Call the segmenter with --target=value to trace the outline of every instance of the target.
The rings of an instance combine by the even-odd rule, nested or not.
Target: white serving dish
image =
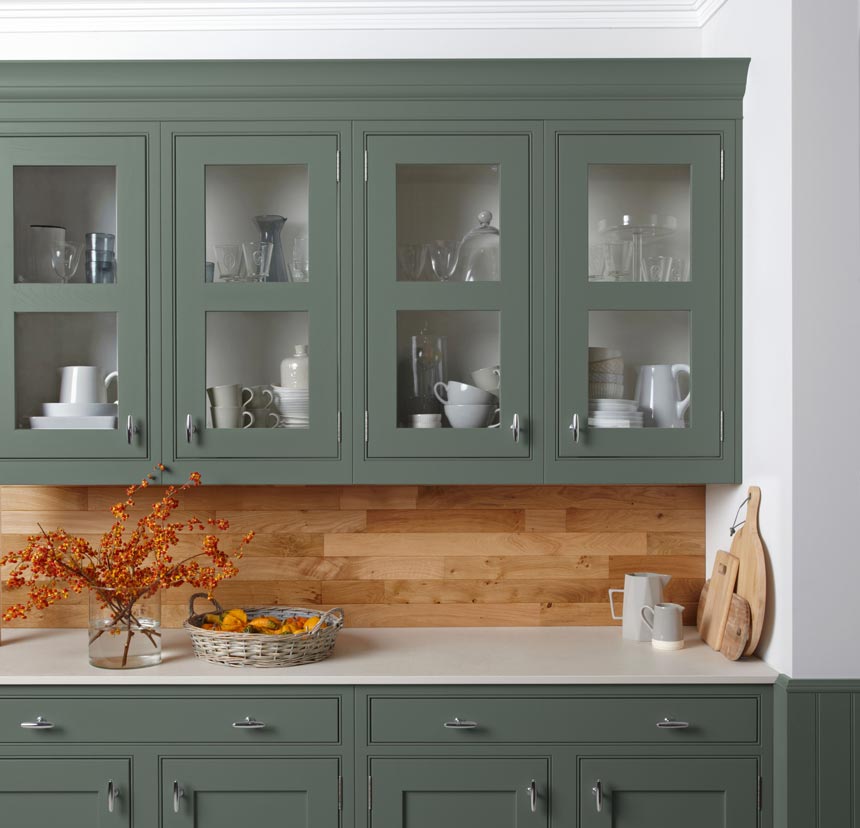
[[[44,417],[116,417],[118,407],[113,403],[69,403],[53,402],[43,404],[42,408]]]
[[[109,416],[44,417],[35,416],[30,418],[31,429],[43,430],[48,429],[81,430],[116,429],[117,423],[117,416]]]

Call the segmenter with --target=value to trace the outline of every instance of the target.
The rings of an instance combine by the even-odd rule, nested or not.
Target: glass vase
[[[161,604],[160,590],[131,603],[118,599],[114,589],[90,590],[89,597],[89,661],[92,666],[111,669],[127,669],[157,665],[162,661]]]

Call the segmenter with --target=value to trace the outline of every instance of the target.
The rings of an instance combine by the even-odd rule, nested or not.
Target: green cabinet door
[[[130,460],[148,457],[152,429],[149,420],[147,202],[147,139],[141,135],[31,135],[0,138],[0,354],[0,384],[6,391],[0,399],[0,459],[33,459],[61,461],[80,459]],[[64,368],[87,365],[92,375],[77,382]],[[92,233],[101,234],[95,242],[87,238]],[[88,475],[81,471],[79,483]]]
[[[235,828],[239,826],[278,826],[282,828],[339,828],[339,762],[333,758],[271,758],[261,759],[224,756],[217,759],[164,759],[161,769],[162,791],[162,825],[166,828]]]
[[[174,400],[172,454],[175,459],[333,459],[339,457],[339,262],[338,133],[307,135],[180,135],[175,138]],[[258,477],[244,482],[272,482],[270,474],[261,471]]]
[[[529,462],[533,437],[532,374],[530,136],[523,134],[400,134],[367,134],[366,229],[366,459],[481,460]],[[460,479],[451,462],[448,483]],[[471,389],[449,387],[453,383],[463,383]],[[429,463],[410,466],[414,470],[428,468]]]
[[[556,182],[557,213],[554,231],[557,280],[554,301],[546,304],[555,336],[548,395],[556,426],[551,456],[554,461],[596,459],[720,458],[721,450],[723,344],[721,135],[717,134],[660,134],[559,134],[556,145]]]
[[[121,759],[17,759],[0,759],[0,812],[3,824],[20,828],[45,828],[49,826],[64,826],[68,828],[119,828],[130,825],[130,787],[129,761]]]
[[[754,828],[758,825],[757,788],[757,759],[727,757],[723,758],[647,758],[625,759],[618,758],[582,759],[580,765],[579,799],[581,828],[738,828]]]
[[[399,758],[373,759],[371,763],[371,791],[370,828],[473,828],[486,825],[495,828],[536,828],[548,825],[548,763],[546,759],[528,758]]]

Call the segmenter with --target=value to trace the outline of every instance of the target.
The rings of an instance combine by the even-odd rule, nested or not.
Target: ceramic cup
[[[251,389],[235,384],[221,385],[207,388],[207,395],[211,406],[216,407],[232,407],[241,408],[254,397]]]
[[[254,417],[253,428],[276,428],[281,420],[279,414],[274,411],[267,408],[260,408],[256,409],[243,409],[250,412]]]
[[[412,428],[441,428],[441,414],[416,414],[410,416],[410,424]]]
[[[262,410],[271,408],[274,400],[274,394],[270,385],[256,385],[258,386],[242,387],[242,407],[247,409],[256,410]]]
[[[500,388],[500,378],[501,374],[499,365],[477,369],[471,373],[474,384],[479,388],[497,396]]]
[[[437,382],[434,386],[434,395],[444,405],[448,404],[455,405],[489,405],[495,402],[492,394],[477,387],[463,383],[451,381],[447,383]]]
[[[249,411],[236,406],[211,406],[210,410],[212,423],[212,427],[218,429],[235,429],[239,428],[246,429],[253,427],[256,419],[253,413]]]
[[[490,421],[499,413],[499,409],[492,405],[446,404],[444,408],[445,414],[452,428],[499,428],[498,422],[490,426]]]
[[[112,381],[118,380],[118,372],[114,371],[104,376],[100,368],[93,366],[66,366],[61,368],[61,376],[59,402],[64,403],[107,403],[107,389]]]
[[[645,605],[641,609],[641,617],[645,624],[650,628],[652,637],[652,645],[655,649],[666,650],[678,650],[684,648],[683,621],[682,623],[683,606],[673,603],[656,603],[653,608]]]

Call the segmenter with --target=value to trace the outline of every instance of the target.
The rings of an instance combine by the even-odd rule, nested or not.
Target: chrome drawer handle
[[[232,725],[233,728],[240,729],[262,729],[266,727],[265,723],[257,720],[253,717],[246,717],[244,720],[235,722]]]
[[[530,807],[531,812],[535,813],[537,809],[537,791],[536,784],[535,780],[531,780],[531,784],[527,787],[527,791],[529,795]]]
[[[107,790],[107,804],[109,813],[113,813],[114,811],[116,801],[120,795],[119,787],[114,785],[113,781],[109,779]]]
[[[42,730],[47,730],[52,729],[56,726],[51,722],[44,719],[40,716],[37,716],[36,720],[32,722],[21,722],[20,727],[25,729]]]
[[[579,443],[580,437],[580,424],[579,417],[578,413],[574,413],[572,419],[569,429],[571,432],[574,443]]]
[[[660,729],[685,729],[690,726],[688,722],[678,721],[671,717],[667,717],[656,723],[656,727]]]
[[[595,798],[596,810],[599,814],[602,810],[603,802],[603,793],[601,781],[598,779],[592,789],[592,793]]]
[[[180,813],[180,801],[185,795],[184,789],[179,785],[178,781],[174,780],[173,785],[173,809],[175,813]]]
[[[451,721],[445,722],[443,726],[448,729],[456,729],[460,730],[471,729],[475,729],[479,726],[476,721],[460,720],[457,716]]]

